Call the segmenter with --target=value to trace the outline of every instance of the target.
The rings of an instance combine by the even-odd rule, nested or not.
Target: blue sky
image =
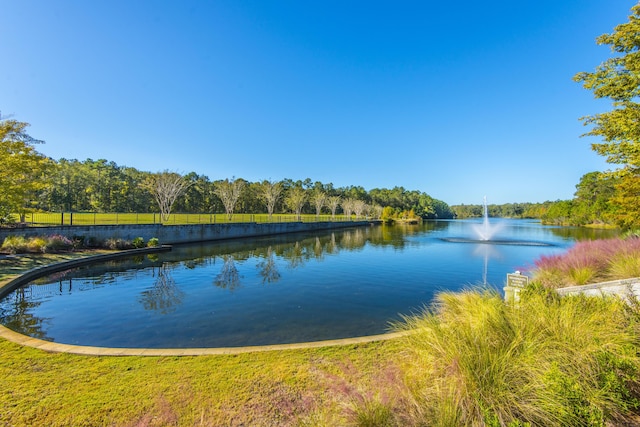
[[[578,118],[610,109],[609,102],[596,99],[571,78],[579,71],[592,71],[611,54],[608,47],[595,45],[595,38],[627,20],[634,1],[619,0],[377,1],[203,1],[1,0],[0,35],[4,62],[0,70],[0,112],[31,124],[30,135],[46,141],[38,150],[52,158],[101,159],[148,171],[198,172],[213,180],[238,177],[252,181],[308,178],[339,187],[355,185],[368,189],[401,186],[426,193],[450,204],[480,204],[485,194],[489,203],[534,202],[572,198],[582,174],[611,167],[589,148],[594,139],[579,136],[587,130]]]

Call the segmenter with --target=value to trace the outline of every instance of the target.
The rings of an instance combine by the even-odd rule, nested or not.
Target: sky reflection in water
[[[446,238],[472,238],[473,221],[435,221],[421,225],[365,227],[314,234],[300,234],[192,245],[177,246],[169,253],[134,258],[70,271],[43,278],[11,294],[0,302],[0,322],[12,329],[31,336],[63,343],[96,346],[170,348],[258,345],[323,340],[383,333],[389,331],[389,323],[428,305],[436,292],[484,284],[502,290],[507,273],[528,269],[539,256],[563,252],[578,238],[593,238],[599,232],[565,228],[545,227],[531,221],[511,220],[504,222],[496,239],[544,242],[552,246],[504,245],[446,242]]]

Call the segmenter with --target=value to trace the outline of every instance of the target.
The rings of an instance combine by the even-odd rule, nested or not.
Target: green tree
[[[543,222],[550,224],[564,225],[569,223],[570,219],[572,215],[573,201],[571,200],[560,200],[551,204],[546,212],[542,217]]]
[[[624,228],[637,228],[640,224],[640,197],[637,196],[640,194],[640,177],[636,174],[626,174],[615,184],[615,194],[611,200],[613,212],[612,216],[619,227]]]
[[[614,194],[615,190],[614,186],[618,180],[609,174],[598,172],[591,172],[584,175],[576,186],[574,205],[572,212],[572,224],[577,225],[582,225],[603,222],[606,217],[610,214],[610,201]]]
[[[594,72],[580,72],[574,76],[574,80],[582,83],[584,88],[591,90],[596,98],[607,98],[612,100],[613,110],[581,118],[585,125],[593,125],[592,130],[585,135],[601,137],[605,142],[591,144],[592,148],[600,155],[606,156],[608,162],[634,168],[640,167],[640,106],[637,102],[640,90],[640,4],[633,7],[629,22],[616,26],[613,33],[599,36],[595,41],[600,45],[609,45],[612,51],[616,54],[598,66]]]
[[[594,72],[581,72],[575,75],[574,80],[582,83],[584,88],[591,90],[596,98],[611,99],[613,110],[581,118],[583,123],[593,127],[584,135],[600,137],[602,141],[591,145],[593,150],[605,157],[608,163],[620,165],[615,174],[623,179],[614,187],[623,193],[612,199],[612,203],[616,205],[616,215],[624,217],[617,219],[628,226],[640,225],[640,223],[631,224],[629,219],[635,215],[627,215],[637,207],[633,197],[629,197],[631,188],[623,188],[627,183],[635,189],[635,183],[640,175],[640,105],[638,101],[640,93],[640,3],[631,8],[628,22],[615,26],[613,33],[600,35],[596,40],[597,44],[610,46],[613,55],[597,67]]]
[[[294,186],[288,190],[287,194],[285,198],[285,203],[289,209],[295,213],[298,220],[301,220],[301,213],[303,208],[307,201],[307,193],[302,187],[298,186]]]
[[[25,130],[30,124],[13,120],[0,119],[0,223],[10,221],[12,213],[18,212],[22,215],[36,199],[36,192],[42,189],[48,185],[48,178],[47,173],[52,165],[50,159],[35,150],[34,145],[42,142],[31,137]]]

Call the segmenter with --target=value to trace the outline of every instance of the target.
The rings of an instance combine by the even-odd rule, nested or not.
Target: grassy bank
[[[352,400],[357,401],[359,390],[371,389],[374,379],[384,375],[385,365],[399,349],[392,342],[348,347],[298,351],[256,353],[234,356],[212,356],[169,358],[151,357],[92,357],[45,353],[35,349],[21,347],[5,341],[0,341],[0,376],[2,383],[0,390],[0,425],[37,425],[60,426],[72,425],[157,426],[177,425],[232,426],[323,425],[351,425],[350,412],[345,410]],[[335,393],[335,382],[340,381],[343,392]]]

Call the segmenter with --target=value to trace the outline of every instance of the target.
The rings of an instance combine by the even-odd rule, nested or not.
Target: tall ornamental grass
[[[535,263],[534,280],[546,287],[553,288],[581,285],[602,281],[640,277],[640,238],[632,237],[624,239],[618,238],[578,242],[570,249],[566,253],[540,257]]]
[[[640,404],[640,359],[638,355],[638,331],[635,312],[617,298],[574,296],[559,298],[552,293],[538,290],[526,292],[517,306],[506,304],[498,293],[492,290],[470,290],[457,293],[446,292],[438,295],[434,306],[395,325],[397,330],[410,332],[405,338],[404,370],[413,403],[411,417],[413,425],[450,426],[603,426],[608,422],[625,422],[632,419]]]

